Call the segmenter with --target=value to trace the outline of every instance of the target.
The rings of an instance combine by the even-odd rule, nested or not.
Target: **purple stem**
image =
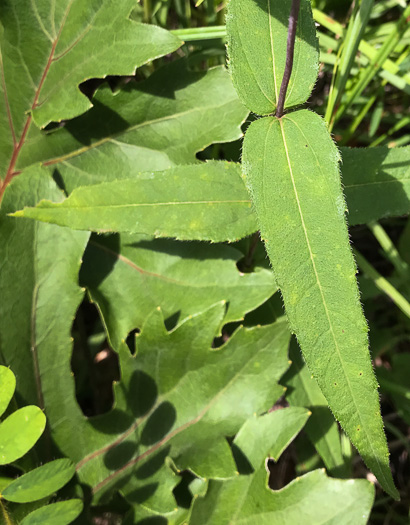
[[[287,40],[287,48],[286,63],[282,82],[279,95],[276,113],[276,118],[281,118],[284,113],[284,107],[286,95],[293,67],[294,53],[295,41],[300,5],[300,0],[293,0],[292,2],[291,11],[289,19],[288,35]]]

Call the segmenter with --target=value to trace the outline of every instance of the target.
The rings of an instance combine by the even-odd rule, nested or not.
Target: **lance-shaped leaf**
[[[224,67],[217,67],[205,72],[189,71],[187,60],[179,60],[161,68],[141,83],[130,82],[114,95],[107,84],[103,84],[92,99],[94,107],[84,115],[66,123],[64,127],[48,132],[43,132],[32,126],[20,151],[15,168],[21,170],[37,162],[49,165],[53,175],[68,193],[78,186],[132,177],[142,171],[164,170],[177,164],[197,162],[196,153],[214,142],[225,142],[234,140],[242,136],[241,125],[248,113],[239,100],[229,75]]]
[[[82,187],[74,190],[74,194],[61,204],[50,205],[47,201],[39,203],[36,209],[26,209],[15,214],[78,229],[91,229],[96,231],[143,231],[148,234],[197,240],[230,241],[244,237],[257,230],[256,216],[250,205],[250,199],[241,176],[241,165],[233,163],[212,162],[200,165],[182,166],[164,172],[136,173],[133,179],[99,185],[92,188]],[[410,147],[393,149],[380,147],[372,149],[371,154],[364,148],[342,148],[342,179],[347,202],[349,225],[361,224],[382,218],[410,213]],[[150,194],[150,183],[154,186],[159,180],[164,181],[160,188],[161,192],[166,190],[172,209],[177,208],[180,202],[182,213],[176,216],[175,224],[171,223],[172,218],[165,207],[166,213],[161,209],[147,217],[147,207],[151,204],[143,201],[141,215],[144,220],[139,230],[135,222],[140,215],[134,209],[140,210],[136,201],[137,189],[131,197],[128,190],[135,185],[139,191],[145,183]],[[194,221],[185,212],[188,205],[186,194],[190,194],[190,202],[201,212]],[[71,172],[69,167],[66,179],[72,185]],[[204,202],[204,196],[215,194],[212,200]],[[123,217],[124,208],[132,219]],[[150,198],[158,200],[160,195],[156,194]],[[94,181],[86,177],[87,185]],[[214,186],[210,187],[210,182],[219,189],[216,193]],[[131,204],[124,204],[127,198]],[[98,221],[91,224],[91,218]],[[155,210],[155,201],[151,205]]]
[[[316,382],[312,377],[303,361],[301,354],[296,342],[292,340],[289,350],[289,357],[292,361],[292,365],[282,380],[281,383],[287,387],[286,398],[291,406],[300,406],[308,408],[312,413],[304,429],[310,440],[321,457],[327,469],[335,476],[345,477],[345,469],[338,426],[333,417],[327,405],[327,403]]]
[[[284,450],[303,426],[308,416],[308,411],[295,407],[277,411],[267,415],[247,421],[236,436],[233,445],[240,475],[235,479],[224,481],[210,481],[206,495],[195,499],[189,522],[193,525],[263,524],[290,525],[301,523],[309,525],[336,523],[346,525],[367,523],[374,498],[374,488],[369,482],[362,480],[350,480],[344,481],[328,478],[323,471],[317,470],[295,480],[280,491],[272,491],[267,487],[268,476],[265,466],[265,461],[268,457],[277,461]]]
[[[386,146],[373,148],[358,148],[354,149],[346,148],[341,149],[343,162],[342,167],[343,185],[349,210],[348,221],[350,225],[363,224],[386,217],[397,216],[410,213],[410,147],[396,148],[389,148]]]
[[[79,84],[88,78],[103,77],[107,75],[132,75],[136,68],[147,62],[176,50],[182,43],[177,37],[159,27],[135,23],[127,18],[135,4],[134,0],[123,0],[119,3],[112,0],[68,0],[33,2],[22,0],[3,0],[0,9],[0,21],[4,29],[1,34],[1,69],[3,80],[1,84],[0,113],[9,117],[2,118],[1,137],[8,137],[8,150],[13,145],[13,138],[17,140],[14,150],[19,149],[26,136],[32,117],[38,126],[43,127],[50,122],[73,118],[91,107],[90,100],[79,90]],[[2,149],[2,162],[11,155]]]
[[[339,155],[322,119],[310,111],[303,110],[286,115],[281,119],[268,117],[252,123],[245,138],[243,163],[248,187],[257,213],[261,231],[278,285],[281,290],[292,331],[296,334],[308,367],[319,385],[333,413],[385,490],[394,497],[398,498],[389,467],[388,450],[381,417],[377,385],[368,350],[367,325],[361,308],[355,274],[356,270],[350,247],[345,218],[345,207],[338,167]]]
[[[94,438],[88,439],[89,432],[83,427],[75,434],[66,431],[73,422],[65,421],[66,430],[59,428],[57,439],[58,446],[77,463],[77,473],[82,481],[91,486],[97,502],[109,491],[120,490],[131,503],[140,503],[159,512],[171,512],[175,506],[169,489],[174,481],[164,459],[170,456],[179,470],[190,469],[203,478],[224,478],[234,476],[236,469],[226,437],[234,435],[249,416],[267,411],[284,390],[276,383],[288,366],[287,353],[289,334],[285,319],[263,328],[239,329],[222,348],[212,349],[211,344],[225,313],[224,303],[219,303],[203,313],[191,316],[170,333],[164,327],[162,314],[157,310],[148,318],[136,340],[137,350],[136,356],[132,356],[127,349],[120,348],[121,380],[115,387],[115,406],[110,414],[89,420],[90,429],[96,434],[98,430],[106,429],[106,434],[98,446]],[[55,404],[59,402],[57,394]]]
[[[179,166],[163,172],[151,172],[138,174],[132,179],[123,180],[75,189],[69,197],[61,204],[48,201],[41,201],[36,208],[27,209],[23,212],[15,214],[78,229],[101,232],[112,231],[135,233],[143,233],[157,237],[175,237],[182,240],[234,241],[247,236],[256,231],[256,223],[248,194],[235,164],[224,162],[210,162],[205,164]]]
[[[288,24],[292,0],[230,0],[227,20],[228,51],[230,68],[234,84],[241,99],[250,110],[261,115],[267,115],[275,112],[285,67]],[[319,48],[309,0],[302,0],[301,2],[294,57],[294,65],[285,102],[285,109],[305,103],[312,90],[317,77],[318,69]]]
[[[238,250],[229,246],[200,243],[177,242],[163,239],[155,240],[142,236],[122,234],[105,236],[93,236],[86,251],[81,272],[81,283],[88,289],[92,299],[100,309],[113,347],[117,350],[132,329],[139,328],[153,309],[160,306],[166,319],[174,326],[178,318],[182,319],[222,300],[226,301],[228,309],[224,322],[239,321],[247,313],[266,301],[277,290],[271,271],[257,267],[253,273],[242,274],[235,265],[242,256]]]

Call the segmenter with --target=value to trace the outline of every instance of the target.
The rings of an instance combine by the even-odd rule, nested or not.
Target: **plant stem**
[[[276,118],[281,118],[284,113],[284,107],[286,95],[293,67],[294,53],[295,41],[300,5],[300,0],[293,0],[292,2],[291,11],[289,19],[289,23],[287,43],[287,48],[286,63],[282,82],[278,99],[276,114]]]
[[[3,518],[5,525],[13,525],[13,522],[10,517],[5,506],[1,497],[0,498],[0,506],[1,514],[3,517]]]

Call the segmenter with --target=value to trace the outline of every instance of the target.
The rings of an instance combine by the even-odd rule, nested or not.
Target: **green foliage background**
[[[342,180],[362,302],[370,331],[370,348],[378,383],[393,477],[401,499],[397,502],[383,492],[335,421],[326,400],[305,363],[289,327],[275,277],[258,233],[258,220],[242,175],[242,137],[250,125],[262,125],[238,98],[253,84],[241,88],[233,62],[244,65],[245,57],[231,54],[230,71],[226,70],[226,4],[206,0],[196,7],[187,0],[96,0],[3,0],[0,5],[0,365],[0,457],[0,517],[6,523],[206,524],[249,523],[408,523],[410,503],[408,469],[409,406],[410,230],[410,120],[408,114],[410,87],[410,9],[403,0],[311,2],[319,43],[319,77],[315,84],[317,48],[301,39],[297,53],[310,53],[295,85],[293,105],[302,104],[313,86],[307,107],[323,116],[341,153]],[[281,17],[255,10],[255,0],[231,0],[229,48],[234,30],[250,32],[240,50],[257,61],[255,79],[273,98],[269,107],[247,105],[259,115],[275,111],[273,72],[267,75],[266,52],[254,53],[255,45],[266,46],[266,29],[278,37],[278,80],[283,73],[286,12],[281,8]],[[286,276],[292,264],[298,272],[303,254],[299,243],[287,248],[278,242],[274,253]],[[286,235],[289,222],[278,204],[268,222],[269,236]],[[311,206],[311,222],[326,231],[322,207]],[[309,4],[305,1],[304,28],[313,35]],[[245,29],[254,21],[270,20],[263,32]],[[268,161],[281,173],[280,160],[272,146]],[[298,294],[302,280],[292,278],[290,284]],[[345,266],[335,247],[334,262]],[[363,414],[370,403],[363,394]],[[23,431],[23,420],[34,429]],[[254,138],[253,153],[261,143]]]

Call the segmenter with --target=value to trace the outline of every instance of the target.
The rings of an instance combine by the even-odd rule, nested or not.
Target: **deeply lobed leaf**
[[[87,248],[81,273],[81,282],[88,290],[93,301],[99,306],[112,345],[117,351],[131,330],[141,327],[147,316],[157,307],[161,307],[164,316],[172,326],[180,319],[187,317],[222,300],[227,302],[227,313],[224,323],[241,320],[246,313],[254,309],[267,300],[276,290],[272,272],[263,268],[256,268],[254,272],[245,274],[239,271],[236,265],[242,255],[235,247],[200,243],[177,242],[164,239],[155,240],[144,236],[122,234],[93,237]]]
[[[2,119],[1,137],[9,136],[10,146],[12,142],[11,130],[19,141],[29,110],[38,126],[44,127],[51,121],[59,121],[72,118],[84,112],[91,107],[90,102],[77,86],[86,79],[111,75],[132,75],[136,68],[149,61],[176,50],[182,43],[177,37],[159,27],[139,24],[129,20],[128,16],[135,4],[134,0],[123,0],[119,3],[112,0],[60,0],[56,2],[45,0],[28,3],[24,0],[3,0],[0,9],[0,21],[5,30],[0,35],[3,81],[0,85],[0,113],[5,116],[9,107],[10,119]]]
[[[317,470],[295,480],[279,491],[271,491],[267,485],[266,457],[273,458],[276,462],[284,450],[304,425],[309,413],[302,408],[286,408],[263,416],[249,419],[243,426],[235,438],[234,443],[238,468],[240,475],[234,479],[225,481],[210,481],[206,495],[195,499],[189,522],[196,525],[260,524],[291,525],[298,523],[313,525],[320,523],[366,524],[374,498],[374,487],[364,480],[352,480],[344,481],[328,478],[323,471]]]
[[[139,503],[158,512],[171,512],[174,507],[171,490],[176,481],[164,459],[170,456],[179,470],[189,469],[204,478],[227,478],[235,475],[235,465],[225,436],[234,435],[249,416],[268,410],[284,390],[276,383],[288,366],[286,353],[289,337],[286,323],[283,319],[273,325],[249,330],[241,329],[221,348],[211,350],[211,342],[224,314],[224,304],[219,303],[206,311],[190,317],[169,333],[165,328],[161,313],[157,310],[148,318],[137,341],[137,356],[131,356],[127,348],[120,351],[122,381],[115,387],[116,401],[113,412],[90,423],[88,431],[83,424],[76,437],[59,431],[58,445],[77,462],[77,471],[82,481],[92,487],[97,501],[109,491],[120,489],[130,503]],[[99,447],[93,435],[100,429],[111,429],[110,433],[99,437]],[[79,439],[84,446],[78,448]]]

